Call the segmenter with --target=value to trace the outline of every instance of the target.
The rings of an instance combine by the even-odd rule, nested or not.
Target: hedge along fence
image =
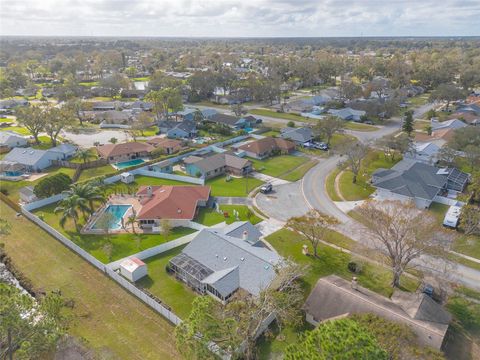
[[[20,205],[12,200],[7,196],[1,192],[0,193],[0,200],[1,200],[7,205],[17,212],[21,212],[21,208]]]
[[[155,300],[152,296],[138,288],[134,285],[94,257],[86,251],[74,243],[49,225],[33,214],[27,209],[27,206],[23,206],[21,209],[22,214],[37,225],[78,255],[118,283],[129,292],[145,303],[176,326],[181,322],[181,319],[165,305]],[[56,201],[58,195],[38,201],[29,205],[33,205],[28,208],[36,208]]]

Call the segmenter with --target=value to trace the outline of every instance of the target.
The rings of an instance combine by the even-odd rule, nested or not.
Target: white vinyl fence
[[[201,178],[197,178],[188,176],[184,176],[175,174],[164,173],[155,171],[151,171],[142,169],[137,169],[139,170],[131,172],[135,175],[138,175],[157,178],[168,179],[195,184],[204,185],[205,181],[205,180]]]
[[[27,209],[28,205],[22,207],[22,211],[23,215],[35,223],[63,244],[76,253],[91,264],[114,280],[132,294],[141,300],[167,319],[175,325],[178,325],[181,321],[181,319],[169,309],[151,297],[146,293],[136,287],[128,281],[84,250],[56,230],[41,220]],[[40,206],[55,202],[52,196],[51,198],[43,199],[51,201]],[[38,204],[31,203],[38,206],[32,208],[39,208]]]

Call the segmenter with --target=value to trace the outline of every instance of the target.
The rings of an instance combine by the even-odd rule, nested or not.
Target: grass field
[[[303,122],[309,122],[309,119],[306,118],[296,114],[290,113],[283,113],[270,110],[266,109],[253,109],[248,111],[250,112],[248,113],[255,115],[264,116],[283,119],[288,120]]]
[[[332,201],[340,201],[342,200],[337,193],[335,187],[335,180],[340,171],[337,167],[334,171],[333,171],[327,176],[325,185],[328,196],[330,197]]]
[[[195,221],[207,226],[211,226],[220,223],[224,221],[228,224],[230,224],[237,221],[233,215],[233,210],[237,210],[239,213],[239,221],[250,221],[253,225],[258,223],[263,220],[252,213],[250,217],[248,217],[248,206],[242,205],[220,205],[220,209],[225,212],[228,212],[229,217],[225,218],[223,214],[217,213],[214,209],[210,208],[204,208],[200,209],[199,213],[196,218]]]
[[[479,259],[480,259],[480,236],[470,235],[471,236],[461,235],[454,241],[453,246],[453,250],[460,253]],[[477,265],[480,267],[480,264]]]
[[[47,223],[102,262],[107,263],[120,259],[138,252],[194,232],[192,229],[178,227],[172,229],[168,237],[160,234],[139,234],[135,235],[131,233],[123,234],[115,234],[89,235],[81,234],[76,231],[72,220],[68,219],[63,229],[60,225],[59,221],[61,214],[55,214],[54,211],[56,204],[52,204],[35,210],[35,214],[41,218]],[[106,247],[107,244],[111,244],[111,252],[110,257]],[[84,225],[85,221],[81,215],[80,225]]]
[[[246,197],[250,191],[263,184],[264,183],[260,180],[250,177],[248,179],[244,178],[231,177],[230,181],[226,181],[226,177],[224,176],[219,177],[207,180],[205,184],[211,186],[211,195],[214,196],[239,197]]]
[[[75,169],[60,167],[62,168],[54,168],[48,169],[48,175],[40,179],[33,181],[28,181],[24,180],[13,182],[15,181],[6,181],[2,180],[0,183],[0,189],[7,192],[6,195],[15,201],[19,201],[19,191],[22,187],[27,186],[34,186],[40,181],[48,176],[54,175],[58,173],[63,173],[71,177],[74,175]]]
[[[320,277],[335,274],[351,281],[352,274],[346,267],[351,258],[349,254],[344,253],[329,246],[319,245],[319,258],[308,257],[302,254],[302,246],[310,243],[293,232],[283,229],[270,235],[266,239],[282,256],[287,257],[299,264],[308,266],[307,272],[303,279],[304,296],[307,297]],[[356,275],[361,285],[385,296],[390,296],[394,290],[390,287],[391,275],[387,269],[368,263],[363,263],[363,268],[362,273]],[[275,358],[280,355],[287,345],[297,340],[303,329],[292,329],[287,326],[281,333],[282,337],[279,339],[269,340],[261,342],[259,347],[261,359]],[[418,282],[406,277],[402,277],[402,284],[405,290],[413,291],[418,287]]]
[[[88,347],[94,350],[97,358],[120,359],[180,359],[176,349],[173,334],[173,326],[143,303],[132,296],[111,280],[38,227],[23,217],[16,218],[14,211],[7,207],[4,203],[0,203],[0,213],[12,226],[10,235],[2,237],[6,252],[12,259],[17,268],[31,281],[35,288],[45,291],[60,290],[64,299],[73,301],[74,306],[71,312],[72,319],[68,333],[83,340]]]
[[[283,178],[303,164],[309,162],[309,158],[302,156],[284,155],[280,155],[261,160],[249,158],[251,160],[256,171],[270,176],[276,177]]]
[[[296,168],[287,173],[280,176],[282,179],[293,182],[297,181],[303,178],[306,173],[313,167],[318,164],[318,160],[310,160],[307,162],[302,164]]]
[[[346,121],[345,128],[347,129],[357,131],[362,131],[367,132],[376,131],[380,128],[371,125],[360,123],[359,123],[348,121],[347,123]]]
[[[144,288],[160,299],[174,311],[179,317],[184,318],[188,316],[191,310],[192,302],[197,295],[185,284],[166,272],[166,267],[169,260],[180,253],[184,246],[181,246],[149,258],[144,260],[147,265],[148,271],[148,275],[137,282],[137,286]]]
[[[353,183],[353,174],[351,171],[347,170],[342,173],[339,178],[339,189],[345,200],[352,201],[365,199],[374,192],[375,189],[370,185],[369,181],[372,173],[379,168],[390,168],[402,159],[398,155],[394,162],[392,161],[379,151],[374,151],[367,155],[367,157],[362,161],[362,165],[356,183]]]

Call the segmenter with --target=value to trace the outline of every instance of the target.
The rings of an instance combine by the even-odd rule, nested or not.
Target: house
[[[61,160],[66,160],[71,158],[74,157],[78,149],[78,147],[74,145],[66,143],[65,143],[49,149],[48,150],[49,152],[53,152],[59,154],[61,158]]]
[[[215,109],[207,108],[203,109],[202,108],[201,112],[203,119],[209,119],[215,115],[219,112]]]
[[[35,195],[33,186],[25,186],[27,187],[23,187],[19,190],[20,200],[24,203],[30,203],[35,201],[38,200],[37,196]]]
[[[13,148],[2,160],[16,163],[21,164],[25,167],[25,171],[30,172],[39,172],[51,166],[52,164],[52,160],[64,160],[64,155],[60,152],[52,151],[48,150],[44,150],[29,148]]]
[[[306,321],[315,326],[329,319],[356,314],[371,313],[391,321],[407,325],[416,335],[420,344],[439,350],[442,347],[452,316],[430,297],[423,293],[408,293],[396,290],[391,299],[380,295],[334,275],[329,275],[318,280],[303,306],[306,316]]]
[[[151,228],[161,226],[161,220],[168,220],[173,227],[180,226],[188,226],[189,222],[195,218],[198,207],[205,207],[210,197],[210,186],[170,186],[164,185],[162,186],[141,186],[136,194],[142,206],[137,216],[139,223],[142,228]]]
[[[132,282],[135,282],[147,275],[147,265],[141,260],[135,257],[131,257],[124,260],[120,263],[120,274]]]
[[[185,167],[187,173],[192,176],[200,176],[205,179],[208,179],[228,173],[237,176],[243,176],[252,171],[252,163],[250,160],[244,159],[234,155],[226,153],[221,153],[210,156],[204,158],[196,156],[190,156],[184,159]]]
[[[458,119],[464,122],[469,125],[475,126],[480,125],[480,114],[476,116],[476,114],[471,112],[467,112],[461,113],[455,112],[448,118],[451,119]]]
[[[149,144],[155,147],[156,148],[165,150],[165,154],[172,154],[179,151],[182,147],[182,141],[174,139],[155,137],[157,138],[152,138],[148,140],[147,139],[147,144]]]
[[[440,147],[441,147],[447,143],[447,141],[451,139],[454,135],[455,130],[453,129],[442,129],[433,131],[432,132],[431,136],[426,133],[416,132],[415,135],[415,142],[430,142],[435,144]]]
[[[261,139],[250,142],[239,146],[238,149],[245,152],[247,156],[258,159],[263,159],[271,156],[276,153],[289,154],[295,150],[295,143],[291,141],[280,138],[265,137]]]
[[[155,171],[165,173],[172,173],[173,171],[173,166],[171,162],[167,159],[157,163],[151,166],[152,170]]]
[[[141,111],[152,111],[153,109],[153,103],[149,102],[139,101],[135,101],[129,105],[132,110]]]
[[[295,142],[296,145],[302,145],[304,144],[312,141],[314,137],[313,133],[311,128],[306,127],[296,128],[286,127],[288,128],[285,128],[281,129],[281,134],[280,136],[284,139],[290,140],[294,142]]]
[[[361,121],[362,116],[366,116],[366,111],[360,110],[355,110],[351,108],[347,107],[348,108],[338,109],[331,109],[327,111],[332,115],[336,116],[344,120],[357,122]]]
[[[456,112],[459,113],[470,113],[476,115],[480,115],[480,105],[475,103],[470,103],[468,104],[464,104],[457,107]]]
[[[412,149],[404,153],[404,158],[413,160],[429,164],[434,164],[438,161],[437,157],[441,147],[432,142],[428,142],[424,143],[415,142]]]
[[[452,119],[441,122],[434,118],[431,119],[431,124],[432,130],[434,130],[453,129],[453,130],[469,126],[466,124],[462,121],[458,119]]]
[[[439,168],[428,164],[407,159],[404,159],[390,169],[377,169],[372,175],[372,184],[376,189],[376,198],[395,200],[413,200],[419,209],[429,208],[431,204],[437,196],[441,197],[451,192],[462,192],[468,181],[469,175],[455,168]]]
[[[225,229],[204,229],[199,232],[180,254],[171,259],[168,266],[177,278],[201,294],[207,294],[224,303],[229,300],[235,292],[241,289],[254,296],[258,296],[262,290],[268,287],[276,277],[275,268],[281,264],[282,258],[275,252],[269,249],[259,241],[253,241],[249,240],[248,230],[235,231],[231,228],[239,226],[253,230],[254,226],[247,226],[242,222],[238,226],[236,222]],[[252,239],[257,238],[259,234],[255,234]]]
[[[28,100],[22,99],[15,100],[13,99],[11,100],[0,100],[0,114],[12,114],[17,107],[28,106],[29,104]]]
[[[113,102],[94,102],[92,105],[92,110],[95,111],[104,111],[115,110],[121,107],[119,102],[115,102],[111,101]]]
[[[27,139],[24,137],[12,131],[0,131],[0,147],[6,147],[10,148],[19,147],[23,147],[28,145]]]
[[[165,121],[160,121],[158,125],[160,133],[166,133],[167,137],[175,139],[182,138],[191,138],[196,136],[197,132],[196,128],[196,124],[192,121],[187,120],[179,122],[167,120],[163,120]]]
[[[135,159],[139,158],[148,157],[155,148],[151,145],[146,143],[140,142],[126,142],[128,143],[113,144],[109,144],[101,145],[96,147],[97,152],[100,157],[109,161],[109,163],[113,163]]]
[[[190,108],[185,108],[185,109],[174,114],[184,120],[194,121],[195,119],[195,113],[199,110]]]
[[[120,94],[122,98],[131,98],[129,99],[138,98],[143,99],[143,98],[146,94],[146,90],[136,89],[121,89]]]
[[[235,116],[220,113],[216,113],[207,119],[204,120],[210,122],[223,125],[228,126],[234,129],[240,129],[252,127],[255,122],[250,122],[251,119],[247,117],[239,118]]]
[[[110,110],[94,113],[95,120],[103,125],[109,124],[124,125],[131,123],[133,119],[133,115],[131,111],[125,110],[122,111],[118,110]]]

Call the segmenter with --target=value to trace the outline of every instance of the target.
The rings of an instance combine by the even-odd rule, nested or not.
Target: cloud
[[[150,36],[350,36],[426,35],[479,35],[480,1],[445,0],[440,4],[438,0],[361,0],[163,0],[0,0],[0,35],[65,35]]]

